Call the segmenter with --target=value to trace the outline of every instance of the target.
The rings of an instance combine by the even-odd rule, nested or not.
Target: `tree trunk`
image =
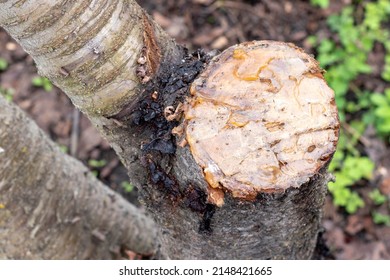
[[[60,151],[58,147],[45,136],[43,132],[14,105],[7,103],[0,94],[0,244],[0,259],[104,259],[119,258],[125,249],[144,254],[154,254],[157,250],[157,232],[153,222],[134,206],[130,204],[95,178],[84,165]]]
[[[230,48],[210,62],[211,56],[200,52],[192,56],[175,45],[138,6],[134,1],[118,1],[103,2],[70,2],[52,1],[50,6],[36,5],[34,10],[27,4],[15,6],[12,1],[5,2],[3,11],[0,15],[0,23],[34,58],[40,71],[68,94],[77,107],[85,112],[117,152],[128,171],[133,184],[140,188],[140,197],[160,225],[163,250],[170,258],[191,259],[201,258],[280,259],[309,259],[314,248],[320,224],[321,212],[329,176],[326,167],[335,149],[338,135],[338,122],[333,93],[325,84],[322,73],[314,59],[293,46],[272,42],[247,43]],[[203,71],[202,75],[192,84],[197,75]]]

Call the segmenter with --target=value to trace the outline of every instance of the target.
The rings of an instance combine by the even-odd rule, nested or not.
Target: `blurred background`
[[[334,91],[342,125],[339,145],[330,167],[336,178],[335,182],[329,184],[323,223],[324,233],[323,237],[335,259],[390,259],[390,79],[390,0],[293,0],[289,1],[255,0],[230,1],[226,0],[138,0],[139,4],[179,43],[194,51],[202,47],[207,51],[215,49],[222,50],[233,44],[251,40],[274,40],[292,42],[315,56],[326,71],[325,78]],[[98,178],[136,204],[137,191],[128,181],[126,172],[109,146],[99,135],[84,116],[74,109],[66,96],[45,78],[38,76],[32,59],[0,28],[0,93],[11,102],[15,102],[31,116],[46,133],[60,146],[64,153],[71,154],[85,163]]]

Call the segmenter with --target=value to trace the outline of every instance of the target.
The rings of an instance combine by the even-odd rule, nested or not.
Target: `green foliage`
[[[321,66],[327,70],[325,76],[330,86],[334,89],[336,96],[336,101],[341,113],[341,120],[345,121],[345,115],[344,110],[346,106],[346,100],[345,95],[350,90],[350,83],[357,78],[359,74],[369,74],[372,68],[366,63],[368,55],[372,50],[375,42],[379,42],[390,48],[390,38],[388,30],[381,27],[381,24],[389,19],[390,13],[387,7],[390,2],[380,0],[376,3],[367,3],[365,9],[364,20],[358,25],[353,15],[355,10],[353,6],[346,6],[339,15],[330,15],[327,21],[330,28],[337,36],[322,40],[317,47],[318,54],[317,58]],[[389,52],[386,53],[388,70],[390,73],[390,57]],[[381,10],[380,14],[377,10]]]
[[[106,160],[102,159],[103,160],[97,160],[91,159],[88,161],[88,165],[93,168],[100,168],[104,167],[107,163]]]
[[[383,224],[387,226],[390,226],[390,216],[388,215],[382,214],[378,212],[373,212],[372,215],[373,220],[375,224]]]
[[[123,188],[125,192],[129,193],[133,191],[134,190],[134,186],[130,183],[125,181],[121,183],[121,187]]]
[[[37,87],[42,87],[45,91],[49,92],[53,89],[53,85],[52,84],[46,77],[42,77],[38,76],[39,77],[34,77],[32,80],[32,84]]]
[[[327,8],[329,5],[329,0],[310,0],[310,2],[313,6],[317,6],[321,8]]]
[[[366,61],[376,43],[382,44],[386,50],[385,64],[382,74],[384,80],[390,81],[390,32],[384,25],[389,23],[390,15],[390,0],[378,0],[367,2],[358,1],[346,6],[340,13],[329,16],[326,22],[332,32],[331,36],[320,41],[311,37],[309,43],[316,46],[318,62],[326,70],[325,77],[328,83],[335,92],[335,97],[342,126],[338,148],[329,167],[335,174],[337,182],[329,183],[329,190],[333,196],[334,204],[345,208],[348,213],[354,213],[359,207],[363,207],[364,203],[360,196],[352,188],[359,180],[361,183],[370,178],[375,165],[368,158],[363,156],[357,146],[368,124],[373,124],[379,133],[383,135],[390,135],[390,93],[388,89],[383,93],[377,93],[373,94],[366,90],[357,88],[354,83],[360,75],[368,75],[373,71]],[[380,200],[375,192],[372,198]],[[363,10],[357,7],[363,7]]]
[[[371,199],[374,203],[376,205],[381,205],[387,201],[387,196],[384,195],[380,193],[381,192],[377,189],[374,190],[369,193],[370,200]]]
[[[0,71],[3,71],[7,69],[8,67],[8,63],[5,59],[1,58],[0,59]]]
[[[380,1],[369,3],[367,3],[365,7],[365,12],[364,25],[368,26],[369,28],[373,30],[377,30],[381,28],[381,26],[382,22],[386,20],[390,13],[390,1],[386,0],[378,0]]]
[[[379,134],[384,135],[382,136],[390,135],[390,88],[387,88],[384,93],[385,94],[376,93],[372,94],[371,97],[371,101],[374,106],[375,109],[373,113],[374,117],[374,123],[377,130]]]
[[[361,122],[351,122],[351,126],[350,129],[355,133],[350,133],[345,131],[340,135],[338,148],[328,169],[333,172],[336,178],[336,182],[330,182],[328,188],[333,197],[334,204],[345,208],[348,213],[355,213],[359,208],[364,206],[364,202],[360,197],[357,192],[351,190],[351,187],[359,181],[366,179],[370,179],[375,165],[366,157],[361,156],[356,146],[362,133],[366,126]]]
[[[102,168],[107,164],[106,160],[102,159],[103,160],[97,160],[91,159],[88,161],[88,165],[93,169],[94,169],[96,170],[92,170],[91,173],[96,177],[98,177],[99,173],[99,171],[97,170],[96,169],[101,169]]]
[[[384,69],[382,73],[382,78],[387,81],[390,82],[390,54],[389,56],[390,50],[390,46],[387,50],[387,53],[389,54],[386,54],[385,59],[385,64]]]
[[[10,88],[6,89],[7,88],[2,88],[0,85],[0,94],[4,96],[5,99],[9,102],[13,101],[14,89]]]
[[[355,157],[348,154],[347,155],[344,160],[341,164],[341,168],[334,173],[336,178],[336,182],[330,182],[328,186],[329,190],[334,197],[333,201],[335,205],[344,207],[348,213],[354,213],[359,208],[364,206],[364,202],[356,192],[352,191],[349,187],[358,181],[362,179],[369,179],[371,175],[374,168],[374,164],[366,157]],[[332,168],[335,168],[334,163]]]
[[[317,37],[313,35],[311,35],[306,38],[306,42],[311,46],[316,46],[318,43]]]

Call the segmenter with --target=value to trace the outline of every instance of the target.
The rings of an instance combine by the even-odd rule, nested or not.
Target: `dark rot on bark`
[[[339,123],[333,90],[327,86],[317,62],[310,56],[291,44],[268,41],[258,41],[233,46],[212,60],[200,77],[193,82],[191,89],[191,98],[184,116],[187,123],[185,133],[194,159],[201,166],[206,180],[211,188],[209,193],[214,195],[216,190],[220,190],[218,199],[213,203],[220,206],[224,203],[221,191],[231,193],[233,197],[249,200],[254,200],[259,193],[275,193],[283,192],[290,187],[297,188],[306,183],[326,165],[335,151],[338,138]]]

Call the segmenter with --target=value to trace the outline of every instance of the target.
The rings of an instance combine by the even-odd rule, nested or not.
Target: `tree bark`
[[[125,249],[144,254],[154,254],[157,250],[157,231],[153,222],[134,206],[96,179],[85,166],[73,158],[61,152],[57,145],[50,141],[44,133],[14,105],[6,102],[0,94],[0,244],[0,259],[104,259],[119,258]]]
[[[163,249],[168,255],[176,258],[233,259],[311,259],[321,225],[322,209],[326,193],[326,186],[331,177],[325,170],[336,148],[339,126],[333,91],[326,85],[317,62],[298,48],[289,44],[267,41],[245,43],[231,47],[213,59],[202,73],[191,85],[191,95],[184,110],[184,121],[172,131],[189,142],[187,146],[177,147],[176,156],[167,167],[160,164],[164,160],[157,160],[158,154],[146,157],[151,179],[159,188],[150,184],[144,188],[144,198],[149,209],[163,229]]]
[[[133,1],[118,0],[104,6],[103,2],[68,2],[52,1],[50,6],[40,6],[32,12],[28,5],[15,6],[12,1],[6,1],[0,17],[0,24],[32,55],[40,71],[68,94],[77,107],[84,111],[113,147],[128,170],[132,183],[140,188],[140,198],[146,205],[161,228],[162,251],[170,258],[187,259],[207,258],[274,259],[308,259],[313,252],[320,224],[321,212],[329,176],[326,172],[326,166],[334,152],[338,134],[338,121],[332,92],[323,81],[322,73],[312,58],[291,46],[270,42],[251,43],[233,47],[209,62],[211,57],[200,52],[194,55],[188,54],[174,43]],[[315,120],[318,116],[319,126],[307,127],[303,120]],[[276,58],[261,56],[262,51],[277,53]],[[220,146],[225,136],[232,148]],[[303,96],[300,100],[301,85],[309,86]],[[189,95],[191,84],[199,73],[204,70],[202,76],[194,82]],[[208,75],[219,82],[215,85],[207,80]],[[309,132],[318,132],[311,142]],[[285,92],[283,98],[279,100],[279,91]],[[61,11],[52,17],[50,11]],[[267,111],[271,111],[273,115],[263,115]],[[251,125],[258,134],[252,134]],[[307,92],[314,92],[313,99]],[[246,97],[246,104],[239,101]],[[87,12],[84,5],[90,5]]]

